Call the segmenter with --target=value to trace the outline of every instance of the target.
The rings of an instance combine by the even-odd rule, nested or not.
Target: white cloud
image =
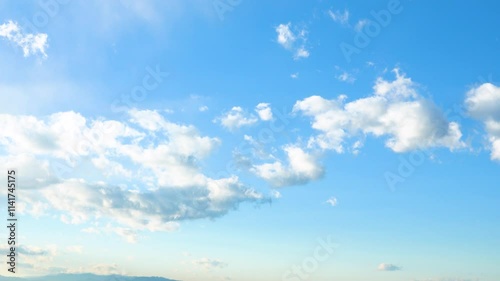
[[[305,46],[307,41],[307,31],[304,29],[300,29],[293,27],[291,23],[277,25],[275,30],[277,34],[277,41],[281,46],[290,51],[293,52],[293,58],[296,60],[309,57],[310,53]]]
[[[331,19],[343,25],[348,25],[349,15],[349,11],[347,10],[345,10],[342,12],[338,10],[335,11],[329,10],[328,13]]]
[[[381,263],[378,267],[378,270],[383,271],[397,271],[401,270],[401,267],[397,266],[397,265],[385,263]]]
[[[291,78],[296,79],[299,77],[299,73],[297,71],[296,73],[292,73],[290,76]]]
[[[17,23],[12,21],[8,21],[7,23],[0,25],[0,37],[3,37],[18,46],[22,48],[24,57],[39,54],[47,58],[46,49],[48,47],[47,38],[48,38],[47,34],[41,33],[34,34],[28,33],[24,33],[21,28]]]
[[[210,155],[220,142],[217,138],[200,135],[195,127],[171,123],[156,111],[130,110],[131,124],[110,120],[88,120],[80,114],[72,112],[55,113],[44,119],[28,116],[0,115],[0,146],[6,155],[1,157],[3,163],[16,163],[16,169],[31,173],[26,175],[26,187],[19,191],[22,195],[19,204],[20,211],[36,216],[47,214],[59,216],[64,223],[78,224],[112,220],[112,224],[107,229],[131,242],[135,242],[139,231],[171,231],[177,229],[179,221],[202,218],[217,218],[236,208],[241,202],[260,202],[266,200],[263,195],[243,185],[235,175],[215,180],[201,173],[198,163]],[[55,163],[59,163],[67,169],[65,176],[57,176]],[[120,175],[112,184],[106,179],[109,173]],[[86,227],[85,232],[101,232],[96,228]]]
[[[255,116],[251,115],[245,113],[241,107],[235,105],[230,111],[226,113],[222,116],[216,119],[220,122],[222,126],[230,130],[234,130],[244,126],[255,124],[259,120]]]
[[[227,267],[228,264],[220,260],[216,259],[204,258],[203,258],[193,261],[193,264],[200,266],[208,270],[213,269],[218,269],[222,268]]]
[[[297,39],[293,32],[291,31],[290,26],[291,28],[291,23],[286,23],[288,24],[280,24],[277,28],[276,26],[277,38],[278,43],[282,45],[285,49],[290,49],[296,40]]]
[[[85,266],[81,266],[77,268],[66,269],[65,273],[73,274],[84,273],[90,273],[98,275],[119,275],[126,274],[126,272],[120,268],[117,264],[95,264],[93,265]]]
[[[265,121],[269,121],[272,120],[273,116],[271,108],[269,103],[259,103],[256,107],[255,111],[257,112],[261,120]]]
[[[299,147],[291,145],[283,147],[288,159],[288,163],[284,164],[280,161],[276,161],[272,163],[268,163],[255,165],[252,166],[251,171],[258,176],[278,187],[304,184],[323,176],[324,172],[323,167],[318,162],[317,158],[313,155],[309,154]]]
[[[355,31],[360,32],[361,32],[366,25],[370,22],[368,19],[362,19],[358,21],[354,27]]]
[[[491,159],[496,160],[500,160],[500,88],[490,83],[485,83],[470,90],[467,94],[465,102],[469,115],[478,120],[482,121],[485,126],[488,137],[491,147]]]
[[[299,47],[296,51],[294,57],[294,59],[307,58],[308,58],[310,54],[308,50],[303,47]]]
[[[354,83],[354,82],[356,79],[353,75],[345,71],[335,77],[340,81],[350,83]]]
[[[348,139],[359,136],[359,134],[370,134],[378,137],[387,136],[386,146],[396,152],[401,152],[432,147],[446,147],[450,149],[462,148],[464,144],[461,140],[461,134],[458,123],[449,122],[445,119],[444,115],[432,102],[421,97],[417,93],[413,81],[401,74],[395,69],[396,80],[392,81],[387,81],[381,78],[377,79],[374,88],[374,95],[347,103],[344,102],[347,97],[343,95],[334,100],[328,100],[318,96],[313,96],[297,102],[294,107],[294,112],[300,112],[313,118],[312,127],[320,132],[317,136],[311,137],[309,141],[309,147],[318,147],[325,150],[334,150],[340,153],[344,152],[345,143]],[[363,145],[359,142],[356,149]]]
[[[208,106],[200,106],[199,109],[200,112],[204,112],[208,110],[209,109]]]
[[[328,204],[333,207],[337,206],[338,203],[337,198],[333,197],[329,198],[326,202]]]
[[[53,262],[58,253],[57,247],[53,245],[49,245],[42,247],[33,246],[25,244],[16,246],[17,255],[22,262],[23,263],[19,263],[20,270],[22,270],[23,274],[30,275],[36,275],[45,274],[49,270],[50,266]],[[3,252],[8,253],[9,246],[6,244],[0,246],[0,250]]]
[[[278,199],[282,197],[281,193],[280,192],[276,190],[272,190],[271,193],[272,198]]]

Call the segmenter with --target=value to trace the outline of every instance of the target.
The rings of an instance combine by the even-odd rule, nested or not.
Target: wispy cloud
[[[362,19],[358,21],[354,27],[354,30],[358,32],[362,31],[365,26],[369,23],[369,20],[367,19]]]
[[[328,204],[333,207],[337,206],[338,202],[336,197],[332,197],[330,198],[325,202]]]
[[[346,8],[344,11],[336,10],[328,10],[328,14],[332,20],[339,23],[343,25],[348,25],[349,23],[349,12]]]
[[[228,264],[218,259],[203,258],[193,261],[193,264],[203,267],[205,269],[209,270],[214,269],[218,269],[223,268],[228,266]]]
[[[352,74],[347,72],[348,71],[343,71],[342,73],[336,76],[336,80],[337,79],[340,81],[348,83],[354,83],[356,79]]]

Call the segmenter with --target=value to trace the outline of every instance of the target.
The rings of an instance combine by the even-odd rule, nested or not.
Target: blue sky
[[[102,274],[153,275],[182,280],[252,280],[495,281],[499,279],[500,245],[498,173],[500,157],[500,32],[498,28],[500,5],[493,1],[450,3],[430,1],[239,1],[233,0],[105,1],[46,1],[35,2],[0,1],[0,98],[0,153],[2,170],[17,168],[19,175],[19,208],[20,276],[86,272]]]

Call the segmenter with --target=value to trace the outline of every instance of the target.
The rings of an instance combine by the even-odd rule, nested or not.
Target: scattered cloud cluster
[[[14,164],[27,175],[21,191],[23,200],[19,205],[23,212],[40,216],[47,212],[56,212],[63,222],[75,224],[91,223],[100,219],[111,219],[117,224],[110,227],[114,232],[133,243],[136,230],[167,231],[176,230],[179,221],[193,219],[218,217],[236,208],[242,202],[258,202],[265,199],[263,195],[243,185],[236,176],[218,179],[209,178],[200,171],[199,162],[207,157],[220,143],[219,139],[200,135],[195,127],[171,123],[156,111],[144,110],[130,110],[130,122],[120,122],[112,120],[89,120],[75,112],[54,113],[44,120],[29,116],[0,115],[0,124],[3,129],[0,133],[0,143],[8,155],[3,157],[1,166],[7,170],[6,163]],[[119,182],[109,180],[113,174]],[[93,178],[101,173],[101,180]],[[8,159],[18,159],[9,163]],[[128,179],[131,174],[135,180]]]
[[[496,160],[500,160],[500,88],[490,83],[485,83],[472,89],[467,93],[467,97],[465,102],[468,113],[472,117],[484,123],[491,147],[491,159]]]
[[[256,124],[259,120],[264,121],[269,121],[273,119],[273,115],[272,110],[269,103],[259,103],[254,109],[257,116],[253,114],[247,112],[242,108],[238,106],[234,106],[231,110],[216,118],[213,122],[219,122],[223,127],[232,131],[238,129],[242,127]]]
[[[369,134],[379,137],[387,137],[386,146],[396,152],[402,152],[433,147],[446,147],[450,149],[457,149],[465,146],[460,139],[462,135],[457,123],[447,121],[443,113],[430,101],[418,95],[415,84],[411,79],[400,73],[398,69],[393,69],[396,77],[394,81],[387,81],[382,78],[378,78],[373,88],[374,95],[345,103],[346,96],[342,95],[335,99],[329,100],[319,96],[312,96],[295,103],[293,111],[313,118],[312,127],[321,133],[309,139],[308,147],[317,147],[323,150],[333,150],[341,154],[345,149],[345,144],[348,140],[361,134]],[[358,143],[358,147],[362,144]]]
[[[291,23],[281,24],[276,27],[277,41],[281,46],[294,53],[293,54],[294,59],[308,58],[310,54],[306,47],[307,37],[307,31],[304,29],[298,29],[293,27]]]
[[[19,47],[21,47],[23,51],[24,57],[28,57],[32,55],[36,55],[38,54],[43,57],[47,57],[46,50],[48,46],[47,38],[48,39],[47,34],[43,33],[32,34],[30,33],[24,33],[20,26],[16,22],[8,21],[8,22],[0,25],[0,36],[11,42]]]

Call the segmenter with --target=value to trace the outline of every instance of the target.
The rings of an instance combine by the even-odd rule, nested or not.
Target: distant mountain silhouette
[[[138,277],[115,275],[106,275],[84,274],[59,274],[57,275],[48,275],[50,276],[24,278],[0,276],[0,281],[176,281],[176,280],[159,277]]]

